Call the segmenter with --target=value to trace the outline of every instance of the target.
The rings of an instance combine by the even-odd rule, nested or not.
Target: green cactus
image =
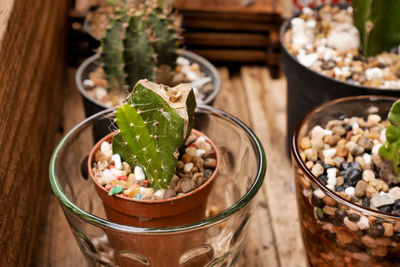
[[[354,25],[359,29],[363,51],[365,57],[373,56],[382,52],[389,50],[395,46],[400,44],[400,0],[353,0],[353,15]]]
[[[117,9],[116,16],[111,16],[110,24],[102,41],[101,50],[101,61],[111,90],[117,89],[126,91],[132,89],[133,85],[140,79],[145,78],[159,82],[166,83],[166,80],[157,80],[157,78],[166,76],[157,74],[155,69],[165,69],[164,66],[168,66],[170,70],[174,70],[176,66],[178,44],[180,39],[179,34],[180,30],[175,27],[174,16],[168,8],[164,8],[155,1],[146,2],[145,6],[137,1],[133,1],[136,5],[136,9],[128,8],[128,3],[125,5],[120,3]],[[131,2],[127,0],[124,2]]]
[[[388,119],[391,124],[386,130],[386,142],[380,147],[379,151],[379,155],[385,159],[392,162],[393,166],[393,170],[395,171],[394,175],[397,176],[392,180],[396,183],[400,181],[400,121],[400,99],[393,104],[388,115]]]
[[[138,166],[142,167],[152,187],[156,190],[162,188],[168,188],[169,182],[174,174],[177,163],[177,156],[179,147],[183,144],[190,133],[193,126],[196,103],[193,91],[188,84],[182,84],[172,88],[144,80],[140,80],[136,85],[133,91],[128,97],[126,103],[118,108],[116,112],[116,122],[121,132],[113,138],[113,152],[119,154],[123,160],[129,163],[131,167]]]
[[[125,33],[124,29],[126,26],[127,19],[126,11],[120,10],[116,15],[116,16],[110,19],[110,26],[106,33],[106,38],[101,41],[102,51],[100,58],[105,72],[109,88],[116,88],[120,90],[125,89],[124,62],[124,58],[123,51],[120,49],[123,45],[123,41]]]

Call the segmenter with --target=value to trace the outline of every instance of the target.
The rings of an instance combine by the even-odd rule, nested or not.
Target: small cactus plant
[[[116,90],[130,91],[135,83],[140,79],[144,78],[156,81],[160,83],[168,83],[168,77],[172,80],[172,71],[176,66],[177,52],[180,36],[179,37],[180,30],[176,23],[173,13],[167,8],[155,1],[149,1],[144,4],[137,3],[141,1],[127,1],[112,1],[115,6],[115,13],[110,19],[109,25],[106,31],[105,36],[101,41],[101,61],[111,90],[118,89]],[[135,8],[131,8],[132,2],[135,2]],[[165,73],[160,73],[161,69]]]
[[[139,80],[133,91],[128,97],[126,103],[120,106],[116,112],[116,122],[119,128],[119,133],[115,135],[112,143],[114,152],[120,155],[123,160],[127,162],[132,166],[138,166],[142,167],[151,185],[155,190],[168,188],[169,182],[174,174],[177,163],[178,149],[185,141],[190,134],[194,123],[194,110],[196,106],[196,102],[194,94],[189,84],[181,84],[172,88],[145,80]]]
[[[359,29],[363,51],[365,57],[373,56],[382,52],[389,50],[395,46],[400,44],[400,0],[353,0],[353,15],[354,25]]]
[[[393,104],[388,115],[388,119],[391,123],[386,130],[386,142],[380,147],[379,151],[379,155],[386,160],[388,164],[385,163],[385,167],[387,165],[391,173],[391,177],[388,179],[389,184],[392,182],[396,183],[400,182],[400,99]]]

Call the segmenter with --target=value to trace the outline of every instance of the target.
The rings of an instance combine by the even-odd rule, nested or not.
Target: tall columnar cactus
[[[117,7],[116,15],[111,17],[109,26],[104,37],[101,42],[101,59],[106,75],[111,90],[116,89],[122,90],[131,89],[136,82],[140,79],[146,78],[152,80],[162,76],[156,73],[156,69],[164,69],[167,65],[169,70],[173,70],[176,66],[177,52],[179,40],[179,29],[174,21],[176,19],[170,10],[159,5],[154,0],[144,4],[138,5],[133,9],[123,5]],[[165,79],[157,82],[166,82]]]
[[[389,50],[395,46],[400,44],[400,0],[353,0],[353,13],[354,25],[359,29],[363,51],[365,57],[373,56],[381,52]]]
[[[119,154],[123,160],[129,163],[132,167],[139,166],[143,168],[148,179],[153,189],[167,188],[170,180],[174,174],[177,163],[178,148],[183,144],[190,133],[194,123],[194,111],[196,103],[193,91],[189,84],[182,84],[172,88],[144,80],[140,80],[136,85],[133,91],[128,97],[127,102],[119,107],[116,112],[116,122],[121,132],[114,137],[113,144],[113,151]]]

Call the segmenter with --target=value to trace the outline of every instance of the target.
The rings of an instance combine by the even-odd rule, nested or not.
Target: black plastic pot
[[[85,111],[86,118],[99,112],[109,108],[109,107],[102,103],[94,99],[88,95],[83,85],[83,81],[88,78],[90,72],[94,71],[100,64],[99,54],[95,54],[84,61],[79,67],[76,73],[75,78],[76,85],[79,90],[82,97]],[[187,59],[192,63],[198,63],[202,72],[204,72],[207,77],[211,77],[213,85],[214,90],[203,100],[197,102],[204,104],[211,105],[218,94],[220,90],[221,84],[221,79],[217,70],[209,61],[202,57],[194,53],[184,50],[180,50],[179,55]]]
[[[309,69],[297,61],[295,57],[289,53],[284,44],[284,34],[290,26],[290,20],[298,15],[298,14],[283,23],[280,30],[280,40],[282,48],[283,65],[283,69],[287,79],[287,147],[289,153],[289,146],[295,127],[305,115],[314,108],[327,101],[347,96],[364,95],[383,95],[400,97],[400,90],[386,89],[381,89],[372,87],[355,85],[327,77]]]

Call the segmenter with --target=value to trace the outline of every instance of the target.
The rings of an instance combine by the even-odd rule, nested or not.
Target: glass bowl
[[[358,205],[341,197],[329,189],[311,173],[301,158],[299,146],[300,141],[315,125],[324,125],[329,121],[344,115],[349,118],[355,116],[366,118],[372,113],[378,114],[385,120],[389,111],[396,98],[381,96],[356,96],[337,99],[321,105],[310,112],[298,126],[292,140],[292,158],[295,174],[296,194],[303,240],[310,264],[314,266],[400,266],[400,216],[381,212]]]
[[[196,128],[208,136],[219,149],[221,156],[221,166],[213,188],[208,199],[206,218],[195,223],[164,228],[141,228],[118,224],[107,220],[101,200],[98,196],[92,183],[88,178],[87,157],[91,148],[100,137],[115,129],[113,122],[114,110],[109,109],[94,115],[79,124],[64,137],[55,150],[50,163],[50,180],[52,189],[60,202],[71,229],[89,266],[234,266],[237,262],[244,246],[249,226],[249,221],[255,209],[255,197],[263,182],[266,170],[266,160],[263,148],[259,140],[249,128],[235,117],[215,108],[201,105],[196,110]],[[116,239],[125,241],[116,244]],[[168,262],[162,259],[169,255]]]

